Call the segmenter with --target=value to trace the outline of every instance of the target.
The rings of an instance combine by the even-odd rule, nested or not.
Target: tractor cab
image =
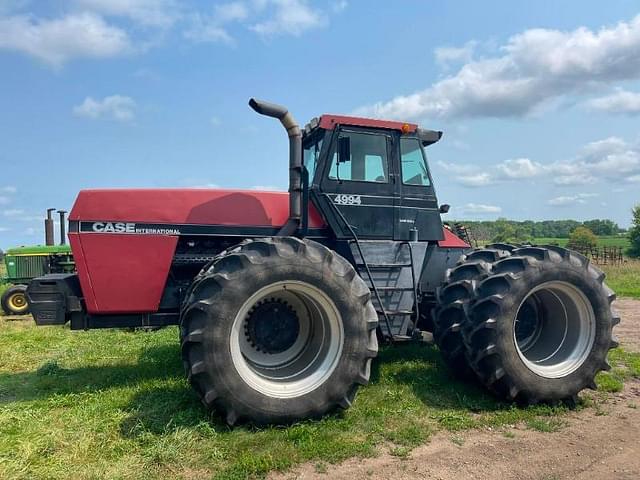
[[[435,190],[423,147],[438,141],[442,134],[434,131],[419,129],[417,125],[344,116],[324,115],[306,125],[303,136],[303,162],[306,169],[310,197],[323,213],[331,228],[338,238],[352,238],[354,234],[361,239],[440,241],[444,236]]]

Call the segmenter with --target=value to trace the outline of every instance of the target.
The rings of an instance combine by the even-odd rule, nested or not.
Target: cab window
[[[319,157],[322,149],[323,137],[321,136],[315,140],[317,141],[312,141],[304,146],[303,155],[303,162],[308,172],[309,183],[310,181],[310,184],[313,180]]]
[[[403,138],[400,140],[401,154],[401,158],[402,180],[404,184],[416,186],[430,186],[430,182],[427,164],[419,140],[410,138]]]
[[[338,156],[334,146],[332,157],[332,162],[329,174],[329,179],[344,181],[356,181],[380,183],[388,183],[389,177],[387,146],[387,137],[383,135],[354,132],[341,132],[339,137],[350,137],[350,158],[345,161],[338,163]]]

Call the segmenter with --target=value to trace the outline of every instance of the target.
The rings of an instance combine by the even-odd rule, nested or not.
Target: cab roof
[[[404,133],[415,133],[418,127],[417,124],[395,121],[383,120],[360,117],[328,114],[323,114],[321,117],[312,119],[305,127],[305,133],[310,133],[310,131],[318,127],[327,130],[332,130],[339,125],[346,125],[363,127],[380,128],[400,131]]]

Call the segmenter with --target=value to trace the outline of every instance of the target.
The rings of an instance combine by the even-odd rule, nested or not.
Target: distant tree
[[[617,224],[611,220],[605,219],[596,219],[583,222],[583,226],[590,229],[595,235],[614,235],[619,232],[619,228]]]
[[[495,221],[494,228],[494,233],[492,239],[493,242],[502,243],[523,243],[529,241],[531,236],[531,232],[519,222],[510,221],[504,218],[500,218]]]
[[[571,234],[567,246],[568,248],[579,251],[583,251],[596,246],[597,242],[597,238],[591,230],[585,227],[581,226],[574,229]]]
[[[632,218],[632,226],[629,230],[629,238],[631,245],[628,252],[631,256],[640,257],[640,203],[632,209],[633,220]]]

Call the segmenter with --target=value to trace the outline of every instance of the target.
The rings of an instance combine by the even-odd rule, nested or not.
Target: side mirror
[[[441,139],[443,132],[439,131],[428,130],[419,128],[417,130],[417,134],[423,146],[428,146],[433,144],[437,142]]]
[[[450,205],[448,204],[442,204],[439,208],[439,212],[440,214],[444,214],[448,213],[450,209]]]
[[[337,159],[338,163],[344,163],[350,161],[351,157],[350,148],[350,137],[338,137],[338,148],[337,146],[338,153],[338,157]]]

